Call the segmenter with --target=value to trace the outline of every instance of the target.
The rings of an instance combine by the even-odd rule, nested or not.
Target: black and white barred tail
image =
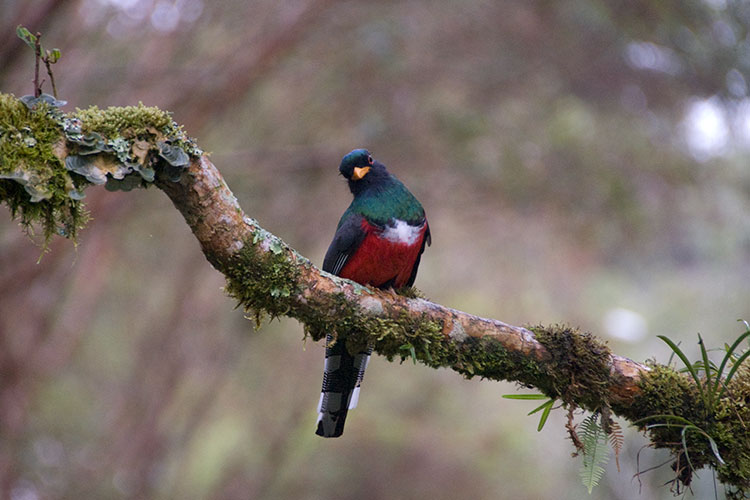
[[[342,435],[348,410],[355,408],[357,405],[362,379],[372,351],[372,346],[352,356],[347,350],[343,339],[334,342],[333,336],[328,333],[326,341],[325,367],[322,388],[318,410],[319,414],[317,422],[316,434],[325,437],[337,437]]]

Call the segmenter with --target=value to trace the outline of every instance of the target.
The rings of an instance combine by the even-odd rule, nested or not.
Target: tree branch
[[[375,343],[375,351],[390,357],[405,353],[393,350],[409,343],[420,343],[419,326],[433,332],[428,341],[439,344],[415,351],[417,359],[429,365],[447,365],[462,373],[494,379],[506,379],[529,384],[543,372],[553,370],[559,357],[568,357],[569,353],[553,355],[530,329],[507,324],[498,320],[483,318],[437,304],[421,298],[411,298],[363,286],[321,271],[279,239],[262,229],[256,221],[246,216],[216,168],[206,156],[193,159],[179,183],[157,180],[157,185],[167,194],[193,231],[207,259],[230,280],[230,291],[241,300],[257,284],[244,282],[237,274],[237,261],[266,262],[269,271],[287,266],[291,273],[284,293],[269,296],[270,304],[256,297],[244,305],[252,308],[271,310],[272,314],[284,314],[302,321],[316,340],[326,332],[321,326],[340,332],[351,323],[369,327],[363,334]],[[602,357],[594,368],[605,371],[595,375],[607,385],[606,399],[610,404],[627,406],[640,391],[638,384],[642,372],[650,369],[644,365],[610,353],[600,344],[593,350],[601,352]],[[476,348],[477,340],[495,344],[512,357],[525,359],[534,366],[528,373],[518,373],[518,379],[507,376],[498,364],[467,358],[465,353]],[[593,338],[563,329],[568,332],[570,344],[585,343],[596,344]],[[552,382],[536,381],[553,396],[558,396]],[[583,406],[591,406],[585,398],[568,401]],[[344,303],[349,316],[355,316],[357,321],[341,316]],[[582,372],[592,367],[580,366]],[[583,373],[582,378],[595,376]],[[394,340],[404,343],[394,346]]]
[[[669,448],[678,460],[689,453],[691,465],[697,468],[708,465],[717,469],[719,479],[745,492],[750,488],[750,468],[745,454],[750,445],[750,406],[750,367],[734,365],[724,396],[712,402],[703,396],[709,385],[689,378],[670,367],[653,363],[646,365],[612,354],[607,346],[593,336],[565,326],[533,326],[525,328],[455,310],[418,297],[374,289],[320,271],[312,263],[245,214],[217,169],[165,112],[146,106],[82,110],[67,116],[43,98],[20,100],[0,93],[0,127],[6,138],[0,141],[0,197],[24,223],[42,222],[48,235],[62,224],[71,236],[81,221],[80,193],[91,184],[107,183],[108,188],[126,190],[153,183],[166,193],[185,218],[210,263],[227,278],[227,292],[256,315],[289,316],[300,320],[311,337],[318,341],[331,331],[352,350],[373,343],[375,352],[390,358],[411,358],[431,367],[448,367],[468,377],[479,376],[495,380],[507,380],[535,388],[572,409],[576,407],[601,412],[604,429],[609,428],[610,410],[648,431],[655,446]],[[690,473],[677,478],[688,485]]]

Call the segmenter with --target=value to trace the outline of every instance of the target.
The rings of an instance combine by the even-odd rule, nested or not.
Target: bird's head
[[[389,184],[392,178],[383,164],[373,159],[368,150],[364,149],[355,149],[343,157],[339,170],[342,176],[347,179],[350,190],[356,196],[365,192],[373,192],[382,189]]]
[[[364,149],[355,149],[343,157],[339,169],[340,172],[349,182],[362,180],[370,171],[373,167],[374,161],[368,150]]]

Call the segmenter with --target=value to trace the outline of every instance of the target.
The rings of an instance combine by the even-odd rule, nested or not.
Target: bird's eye
[[[368,156],[368,162],[371,166],[373,164],[373,160],[372,156]]]

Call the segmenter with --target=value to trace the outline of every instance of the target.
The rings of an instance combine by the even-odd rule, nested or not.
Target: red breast
[[[378,287],[393,279],[393,288],[399,288],[405,286],[411,275],[415,263],[421,250],[427,226],[426,222],[418,227],[413,227],[409,229],[418,231],[417,237],[406,234],[402,227],[381,228],[370,224],[364,219],[361,226],[367,235],[355,253],[348,260],[339,275],[362,284],[368,284]],[[404,233],[403,237],[398,237],[400,233]]]

